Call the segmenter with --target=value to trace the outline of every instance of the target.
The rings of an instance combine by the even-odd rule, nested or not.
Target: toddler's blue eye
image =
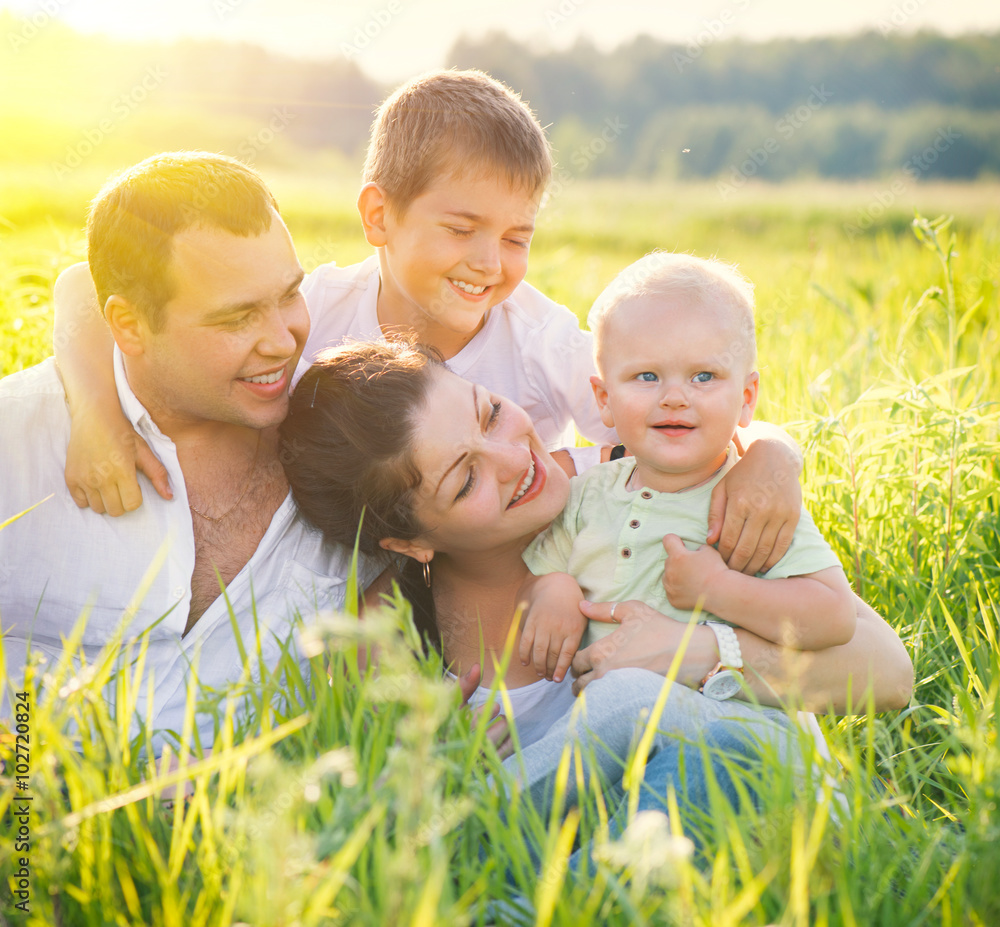
[[[658,378],[656,374],[651,372],[644,372],[637,375],[636,379],[643,382],[657,382]]]
[[[704,371],[698,373],[692,378],[694,382],[704,383],[712,380],[715,376],[710,372]]]

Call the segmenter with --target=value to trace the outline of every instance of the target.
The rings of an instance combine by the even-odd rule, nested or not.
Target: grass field
[[[654,246],[737,260],[757,285],[762,418],[784,424],[805,448],[805,500],[858,590],[897,630],[913,655],[917,683],[908,709],[878,716],[822,719],[836,760],[812,787],[793,792],[788,770],[770,763],[761,811],[689,821],[703,830],[709,863],[680,859],[666,833],[608,838],[606,809],[595,795],[564,820],[540,821],[522,802],[502,800],[486,779],[496,759],[478,757],[484,732],[472,729],[435,662],[415,659],[407,645],[404,603],[359,630],[350,619],[330,617],[313,634],[315,680],[330,666],[330,685],[307,686],[292,663],[251,691],[252,720],[232,734],[232,704],[219,695],[223,734],[210,759],[181,756],[179,774],[153,768],[127,736],[127,711],[112,717],[97,694],[104,683],[101,666],[75,675],[63,666],[32,704],[30,915],[12,908],[21,860],[15,850],[13,743],[0,746],[8,771],[0,781],[0,923],[56,924],[453,925],[513,922],[497,900],[527,899],[532,924],[993,925],[1000,923],[1000,747],[996,740],[1000,687],[1000,434],[1000,217],[997,185],[913,187],[886,206],[887,184],[748,186],[724,199],[711,184],[681,189],[579,181],[553,194],[540,219],[528,280],[581,314],[617,270]],[[60,268],[82,257],[84,208],[105,172],[81,170],[58,186],[44,167],[5,170],[0,193],[0,375],[33,364],[50,353],[52,284]],[[353,208],[352,177],[268,174],[307,269],[332,258],[347,264],[368,253]],[[575,837],[606,845],[598,872],[585,877],[564,865]],[[378,674],[358,675],[353,657],[361,637],[378,642],[383,654]],[[182,776],[194,781],[194,798],[167,810],[158,798],[165,785]],[[913,220],[914,205],[927,218],[951,214],[951,225]],[[848,810],[836,810],[830,779],[842,787]],[[127,705],[133,680],[121,679],[118,704]]]

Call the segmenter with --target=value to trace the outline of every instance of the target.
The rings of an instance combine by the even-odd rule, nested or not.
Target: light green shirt
[[[661,542],[665,533],[677,534],[692,551],[705,544],[711,491],[738,459],[734,448],[730,447],[726,463],[706,484],[671,494],[644,488],[632,492],[626,487],[636,463],[629,457],[592,467],[586,473],[571,480],[570,498],[563,512],[525,551],[524,560],[535,575],[564,571],[575,578],[589,600],[598,602],[637,599],[682,622],[692,621],[693,611],[674,608],[667,600],[662,581],[667,556]],[[765,574],[756,574],[766,578],[783,578],[813,573],[840,563],[804,508],[788,552]],[[592,621],[581,647],[613,632],[616,626],[612,624]],[[702,611],[701,618],[715,617]]]

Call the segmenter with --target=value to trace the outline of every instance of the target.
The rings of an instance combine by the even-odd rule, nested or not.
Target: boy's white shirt
[[[554,302],[523,281],[508,299],[488,311],[483,328],[446,364],[453,372],[516,403],[526,410],[547,449],[575,445],[574,425],[581,435],[596,444],[617,443],[616,433],[602,424],[589,379],[595,372],[591,333],[581,330],[577,318],[567,308]],[[376,315],[380,268],[375,254],[359,264],[341,268],[333,263],[322,265],[309,274],[302,287],[311,316],[311,332],[295,375],[296,382],[321,351],[349,340],[385,340]]]

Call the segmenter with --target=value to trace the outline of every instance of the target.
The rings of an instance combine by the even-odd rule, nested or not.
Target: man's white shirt
[[[115,379],[124,414],[167,468],[174,498],[166,502],[145,482],[142,507],[117,519],[76,507],[63,480],[70,425],[64,390],[53,359],[0,380],[0,523],[37,504],[35,508],[0,531],[0,617],[7,676],[5,690],[16,689],[23,677],[27,645],[49,662],[62,654],[63,643],[86,612],[81,648],[90,662],[119,631],[126,642],[148,641],[143,678],[136,688],[136,718],[151,718],[154,729],[181,733],[191,666],[196,665],[200,686],[218,690],[240,679],[244,668],[236,633],[249,657],[250,682],[260,679],[260,662],[275,667],[291,635],[297,613],[307,620],[319,609],[342,606],[350,563],[347,551],[324,543],[320,534],[303,522],[289,494],[275,513],[254,555],[185,636],[196,551],[184,479],[173,442],[161,433],[128,385],[121,354],[115,349]],[[203,745],[212,743],[212,718],[199,717]],[[359,585],[371,581],[370,568],[359,564]],[[5,697],[2,714],[9,712]]]

